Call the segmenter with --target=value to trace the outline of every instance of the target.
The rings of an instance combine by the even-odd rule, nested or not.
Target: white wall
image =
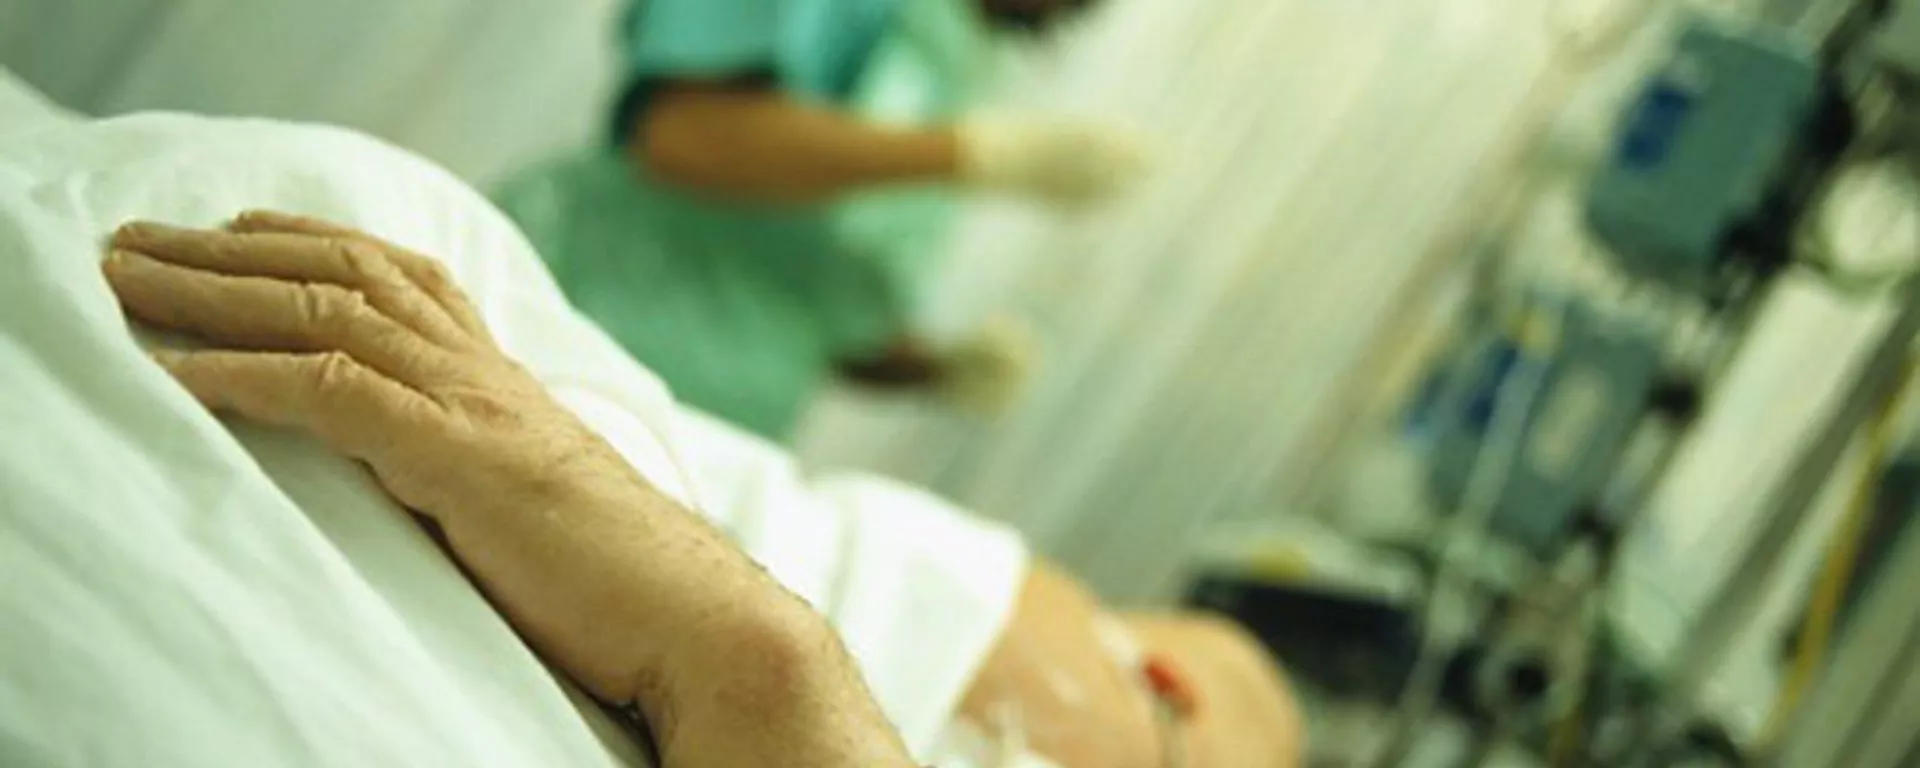
[[[600,136],[615,74],[615,22],[624,0],[0,0],[0,63],[70,108],[97,115],[163,109],[312,120],[353,126],[421,152],[469,179],[490,182],[552,152]]]

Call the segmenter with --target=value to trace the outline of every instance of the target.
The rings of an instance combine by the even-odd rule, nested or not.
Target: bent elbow
[[[698,187],[710,168],[711,140],[680,110],[662,108],[654,111],[637,126],[635,140],[630,144],[629,155],[644,173],[673,185]]]

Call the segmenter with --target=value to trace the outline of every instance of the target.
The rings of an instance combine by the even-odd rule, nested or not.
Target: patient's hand
[[[551,398],[539,382],[497,348],[475,312],[437,262],[348,229],[278,214],[252,213],[219,232],[134,223],[115,233],[105,273],[130,315],[143,322],[203,338],[214,349],[156,353],[156,359],[209,408],[312,432],[341,453],[365,463],[396,500],[439,523],[451,547],[499,607],[541,651],[605,701],[638,704],[653,727],[666,765],[906,766],[906,754],[824,620],[776,584],[723,536],[647,484],[613,449]]]

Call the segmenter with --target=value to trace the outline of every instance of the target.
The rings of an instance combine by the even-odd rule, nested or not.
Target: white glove
[[[1030,195],[1058,205],[1083,205],[1112,197],[1133,187],[1149,170],[1148,154],[1139,137],[1109,127],[1084,124],[1059,124],[984,119],[967,122],[958,130],[962,152],[962,181],[984,189]]]
[[[963,410],[989,418],[1000,416],[1017,404],[1025,392],[1035,366],[1036,351],[1031,328],[1012,317],[998,316],[988,320],[972,338],[949,349],[943,357],[947,372],[942,389],[946,401]]]

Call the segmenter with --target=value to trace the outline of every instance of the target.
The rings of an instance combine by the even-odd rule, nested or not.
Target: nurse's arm
[[[942,182],[954,179],[960,166],[960,145],[952,129],[900,129],[877,126],[832,109],[802,103],[772,89],[755,85],[681,82],[664,85],[628,138],[629,155],[647,171],[671,183],[729,198],[769,202],[800,203],[822,201],[866,187],[904,183]]]

